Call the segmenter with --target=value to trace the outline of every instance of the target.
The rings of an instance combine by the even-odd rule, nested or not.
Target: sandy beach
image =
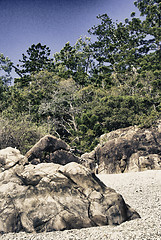
[[[23,232],[14,234],[12,233],[1,235],[0,238],[2,240],[24,239],[29,240],[95,240],[161,240],[161,170],[147,170],[149,171],[118,174],[103,174],[97,175],[107,186],[112,188],[122,195],[126,203],[130,205],[133,208],[140,214],[141,218],[127,222],[125,222],[118,226],[109,226],[95,227],[89,228],[68,230],[43,233],[28,234]]]

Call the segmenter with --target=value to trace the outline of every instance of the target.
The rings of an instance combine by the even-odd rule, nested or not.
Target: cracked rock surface
[[[137,209],[141,216],[141,218],[138,218],[132,221],[127,221],[119,225],[115,226],[103,226],[78,229],[73,229],[69,230],[48,232],[36,233],[27,233],[23,232],[3,234],[0,238],[2,240],[160,240],[161,238],[161,174],[161,170],[149,170],[142,172],[135,172],[120,174],[103,174],[97,175],[106,185],[111,187],[115,189],[123,195],[126,202],[128,202],[133,208]]]
[[[121,195],[114,190],[108,187],[102,182],[89,170],[83,166],[75,162],[72,162],[62,166],[54,163],[42,163],[35,165],[28,162],[24,156],[24,159],[17,149],[9,148],[4,157],[1,149],[0,154],[1,163],[0,172],[0,234],[11,232],[39,232],[59,230],[77,229],[107,225],[118,225],[128,220],[139,218],[139,214],[128,206]],[[20,155],[19,161],[14,161],[14,164],[8,167],[9,162],[16,157],[14,156]]]
[[[140,128],[136,126],[131,126],[126,128],[118,129],[114,131],[104,134],[100,138],[100,142],[97,146],[92,152],[83,154],[81,157],[85,162],[87,167],[94,169],[97,162],[98,167],[97,172],[103,174],[103,173],[110,174],[116,173],[137,172],[154,169],[157,170],[161,170],[161,121],[159,121],[156,126],[149,128]]]

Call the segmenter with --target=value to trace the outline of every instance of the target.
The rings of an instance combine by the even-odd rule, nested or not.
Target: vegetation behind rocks
[[[0,148],[4,148],[8,146],[17,147],[23,153],[27,152],[31,147],[39,139],[46,134],[51,134],[64,140],[72,146],[84,151],[90,151],[96,146],[100,135],[120,128],[137,125],[144,127],[150,127],[160,118],[161,102],[160,104],[161,88],[161,23],[160,18],[161,6],[161,2],[157,0],[151,1],[138,0],[134,4],[139,10],[141,15],[138,19],[133,12],[124,22],[115,22],[106,14],[98,15],[98,25],[93,27],[88,31],[91,37],[80,37],[72,47],[68,41],[59,53],[55,53],[52,59],[50,55],[51,50],[45,45],[40,43],[31,45],[19,61],[20,65],[15,65],[10,59],[1,53],[0,60]],[[11,79],[11,69],[14,69],[19,77]]]

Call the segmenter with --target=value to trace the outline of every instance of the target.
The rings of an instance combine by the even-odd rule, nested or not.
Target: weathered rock
[[[0,172],[7,169],[11,168],[18,163],[23,164],[26,162],[27,162],[27,158],[26,158],[22,155],[21,154],[19,150],[11,147],[8,147],[5,149],[0,150]]]
[[[41,163],[37,165],[29,164],[25,165],[16,160],[16,164],[0,173],[0,233],[25,231],[28,232],[37,232],[59,230],[114,224],[120,224],[125,221],[139,217],[138,213],[130,208],[124,201],[122,196],[114,191],[113,189],[107,187],[89,170],[83,166],[75,162],[69,163],[63,166],[58,164],[50,163]]]
[[[35,165],[44,162],[50,162],[57,163],[63,165],[64,165],[70,162],[76,162],[80,163],[80,159],[72,153],[70,152],[70,148],[68,144],[67,144],[62,140],[55,137],[51,135],[47,135],[42,138],[27,152],[25,156],[28,158],[29,162],[30,162]]]
[[[88,168],[94,172],[95,172],[96,167],[96,163],[95,158],[96,160],[95,151],[94,149],[93,151],[92,151],[89,153],[85,153],[81,155],[81,157],[82,163],[81,161],[82,165],[83,165]]]
[[[76,156],[70,152],[68,151],[66,151],[62,149],[60,150],[58,150],[54,152],[51,154],[50,155],[50,162],[56,163],[62,165],[64,165],[71,162],[75,162],[80,163],[80,159]]]
[[[63,149],[65,150],[69,150],[69,146],[63,141],[62,140],[55,137],[51,135],[47,135],[42,138],[26,153],[26,157],[30,160],[34,158],[41,158],[43,153],[46,152],[48,153],[53,152],[57,150]]]
[[[86,153],[80,157],[85,160],[87,166],[98,163],[98,173],[117,173],[135,171],[140,171],[152,169],[161,169],[161,122],[159,122],[157,126],[147,129],[142,129],[137,127],[137,126],[121,129],[105,134],[100,137],[100,143],[90,154]]]

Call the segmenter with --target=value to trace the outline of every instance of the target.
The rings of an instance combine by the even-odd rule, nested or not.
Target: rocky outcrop
[[[19,151],[15,149],[10,148],[0,151],[0,221],[0,233],[15,232],[23,231],[30,232],[37,232],[59,230],[97,226],[106,225],[115,225],[120,224],[125,221],[134,219],[139,217],[139,214],[128,206],[124,201],[123,197],[114,190],[105,186],[92,172],[85,167],[75,162],[69,163],[63,166],[55,163],[41,163],[34,165],[28,162],[27,158],[20,155]],[[34,156],[38,157],[36,154],[36,150],[34,150]]]
[[[103,135],[100,138],[100,144],[90,153],[83,154],[81,157],[86,162],[86,166],[94,169],[95,166],[98,165],[98,173],[117,173],[135,171],[142,171],[152,169],[161,169],[161,121],[156,126],[148,129],[142,129],[136,126],[117,130]]]

